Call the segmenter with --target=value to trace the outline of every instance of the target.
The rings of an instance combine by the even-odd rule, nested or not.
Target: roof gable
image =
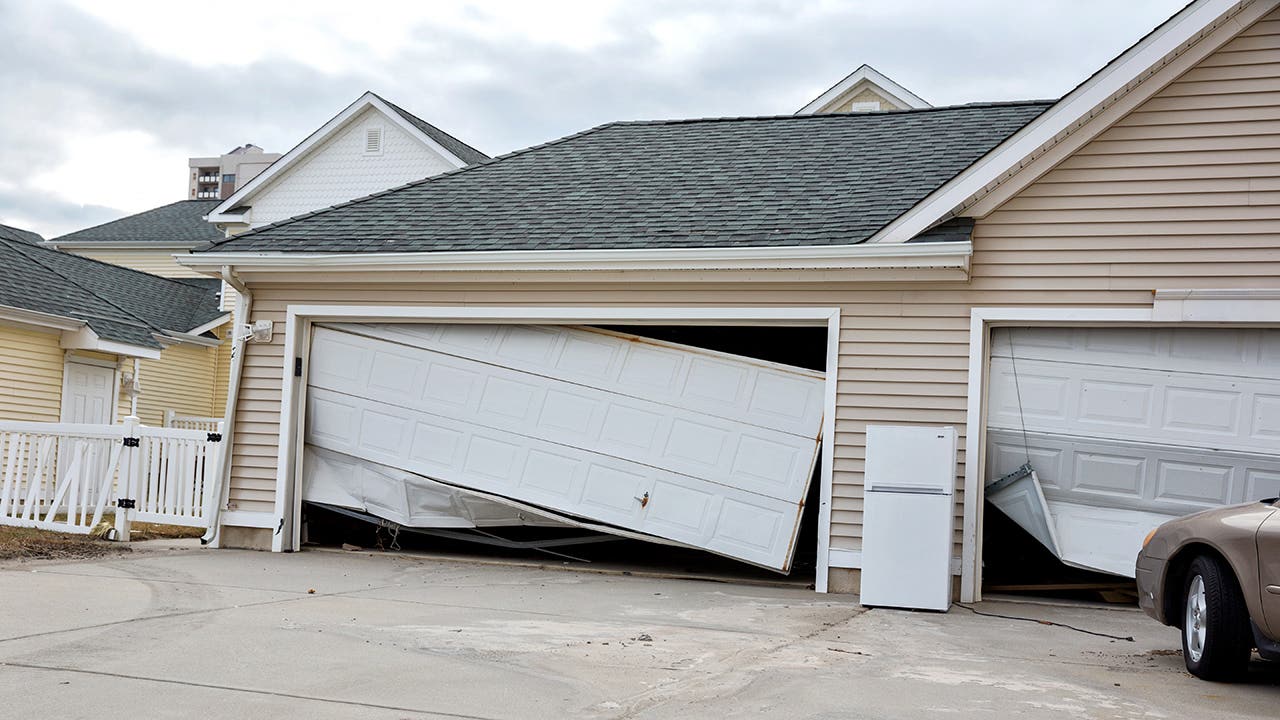
[[[962,214],[979,217],[1030,184],[1075,150],[1079,149],[1208,55],[1220,48],[1260,18],[1280,5],[1280,0],[1195,0],[1058,101],[1041,115],[870,238],[873,243],[905,243],[933,225]]]
[[[438,172],[437,161],[452,170],[488,159],[486,155],[423,120],[388,102],[371,92],[367,92],[323,125],[261,173],[215,206],[207,216],[209,222],[243,222],[246,215],[262,195],[290,182],[292,174],[305,166],[319,153],[350,130],[351,126],[374,113],[381,115],[389,126],[396,128],[425,147],[436,161],[425,160],[426,156],[404,159],[405,166],[398,169],[407,176],[395,183],[376,188],[366,188],[354,195],[348,193],[340,200],[346,200]],[[337,184],[320,190],[322,195],[342,194],[345,189]],[[341,175],[335,178],[341,184]]]
[[[876,110],[917,109],[932,107],[929,103],[881,73],[869,65],[864,64],[795,113],[801,115],[858,110],[852,104],[863,100],[883,101],[881,107],[872,108]]]
[[[900,112],[622,123],[611,124],[491,161],[226,239],[212,249],[229,251],[390,252],[846,245],[862,241],[1041,112],[1049,103],[1028,102],[975,105]]]
[[[215,200],[182,200],[64,235],[44,242],[53,247],[76,244],[175,247],[192,246],[219,239],[223,235],[202,218],[218,202]]]
[[[7,239],[34,244],[44,243],[44,238],[37,233],[16,227],[0,224],[0,239]]]

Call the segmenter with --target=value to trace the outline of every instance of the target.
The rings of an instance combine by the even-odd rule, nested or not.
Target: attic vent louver
[[[371,127],[366,129],[366,142],[365,155],[380,155],[382,152],[382,127]]]

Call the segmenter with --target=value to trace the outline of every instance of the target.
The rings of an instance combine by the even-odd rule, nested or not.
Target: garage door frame
[[[301,373],[295,373],[295,358],[309,358],[313,323],[322,322],[417,322],[470,324],[643,325],[735,325],[749,327],[790,326],[827,327],[826,363],[822,441],[817,564],[815,590],[826,593],[829,567],[856,567],[856,554],[830,549],[830,543],[840,311],[839,307],[681,307],[635,306],[611,308],[560,306],[379,306],[357,305],[289,305],[286,309],[286,325],[284,339],[282,400],[272,543],[272,551],[294,551],[300,548],[301,479],[300,449],[303,444],[307,376],[308,362],[301,362]]]
[[[1280,327],[1280,291],[1269,289],[1231,289],[1227,290],[1156,290],[1152,307],[1098,308],[1064,307],[1053,308],[971,307],[965,449],[965,465],[960,596],[963,603],[981,600],[982,568],[982,518],[983,514],[988,381],[992,330],[1001,327],[1091,327],[1121,329],[1127,327]]]

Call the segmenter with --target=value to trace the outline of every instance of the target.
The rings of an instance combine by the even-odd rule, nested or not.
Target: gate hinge
[[[119,498],[116,502],[117,507],[124,509],[136,509],[136,500],[129,498]]]
[[[140,447],[140,438],[136,437],[124,437],[122,440],[124,447]]]
[[[207,434],[207,441],[212,443],[221,442],[223,438],[222,434],[217,432],[211,432]]]

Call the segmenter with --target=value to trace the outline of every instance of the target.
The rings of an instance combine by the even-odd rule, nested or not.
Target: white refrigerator
[[[864,487],[863,540],[860,604],[870,606],[946,611],[950,606],[952,591],[951,562],[955,506],[954,488],[957,465],[957,435],[954,427],[867,426]]]

